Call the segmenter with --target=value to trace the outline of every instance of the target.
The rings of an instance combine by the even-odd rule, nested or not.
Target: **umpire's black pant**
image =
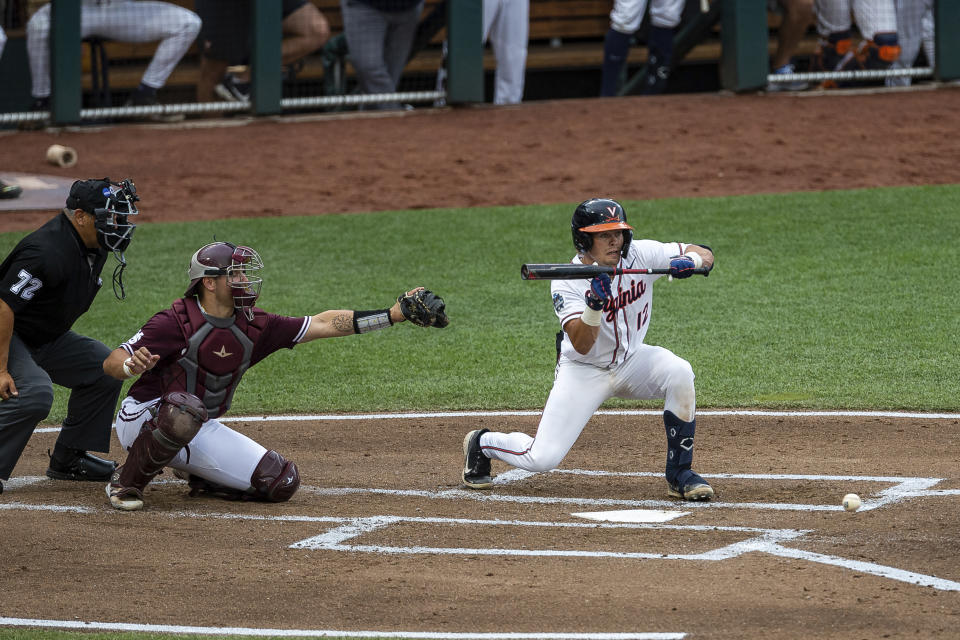
[[[112,421],[123,382],[104,374],[102,364],[112,350],[99,341],[69,331],[53,341],[35,348],[28,346],[15,335],[11,339],[7,366],[19,393],[0,403],[0,479],[8,479],[37,424],[48,416],[53,400],[53,384],[71,389],[67,411],[57,442],[76,449],[109,452]]]

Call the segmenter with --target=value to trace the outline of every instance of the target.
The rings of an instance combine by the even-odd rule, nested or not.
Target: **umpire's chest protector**
[[[201,399],[208,411],[210,418],[218,417],[229,409],[234,391],[244,373],[251,365],[254,348],[262,333],[264,317],[260,315],[248,322],[242,315],[237,314],[230,318],[216,318],[203,315],[195,298],[187,298],[174,301],[173,308],[187,345],[186,351],[177,362],[184,375],[175,377],[184,384],[183,390]]]

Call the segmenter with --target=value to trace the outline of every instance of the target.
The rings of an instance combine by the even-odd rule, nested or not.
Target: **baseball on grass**
[[[861,500],[859,496],[855,494],[850,493],[845,495],[842,500],[842,505],[845,510],[849,512],[853,512],[859,509],[861,505]]]

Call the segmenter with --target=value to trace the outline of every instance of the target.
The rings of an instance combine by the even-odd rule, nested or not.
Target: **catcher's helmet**
[[[204,277],[227,276],[229,282],[232,286],[232,293],[236,309],[243,311],[248,319],[253,319],[253,306],[259,296],[263,278],[259,274],[259,270],[263,268],[263,263],[258,253],[250,247],[236,245],[226,242],[213,242],[202,247],[192,255],[188,276],[191,281],[183,296],[195,295],[198,285]]]
[[[611,199],[595,198],[583,202],[577,207],[573,215],[571,224],[574,246],[580,253],[589,251],[593,243],[592,233],[616,229],[623,229],[624,242],[621,253],[625,257],[632,239],[632,227],[627,224],[625,211],[617,201]]]

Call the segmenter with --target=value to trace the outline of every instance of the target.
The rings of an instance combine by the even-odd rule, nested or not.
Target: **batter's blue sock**
[[[620,83],[620,77],[628,56],[632,34],[625,34],[610,28],[606,35],[604,45],[604,56],[602,66],[602,77],[601,96],[609,97],[617,95]]]
[[[694,443],[694,436],[696,425],[695,419],[689,422],[682,421],[668,409],[663,415],[667,439],[667,455],[665,473],[666,478],[669,484],[682,487],[689,483],[689,479],[697,474],[691,471]]]

